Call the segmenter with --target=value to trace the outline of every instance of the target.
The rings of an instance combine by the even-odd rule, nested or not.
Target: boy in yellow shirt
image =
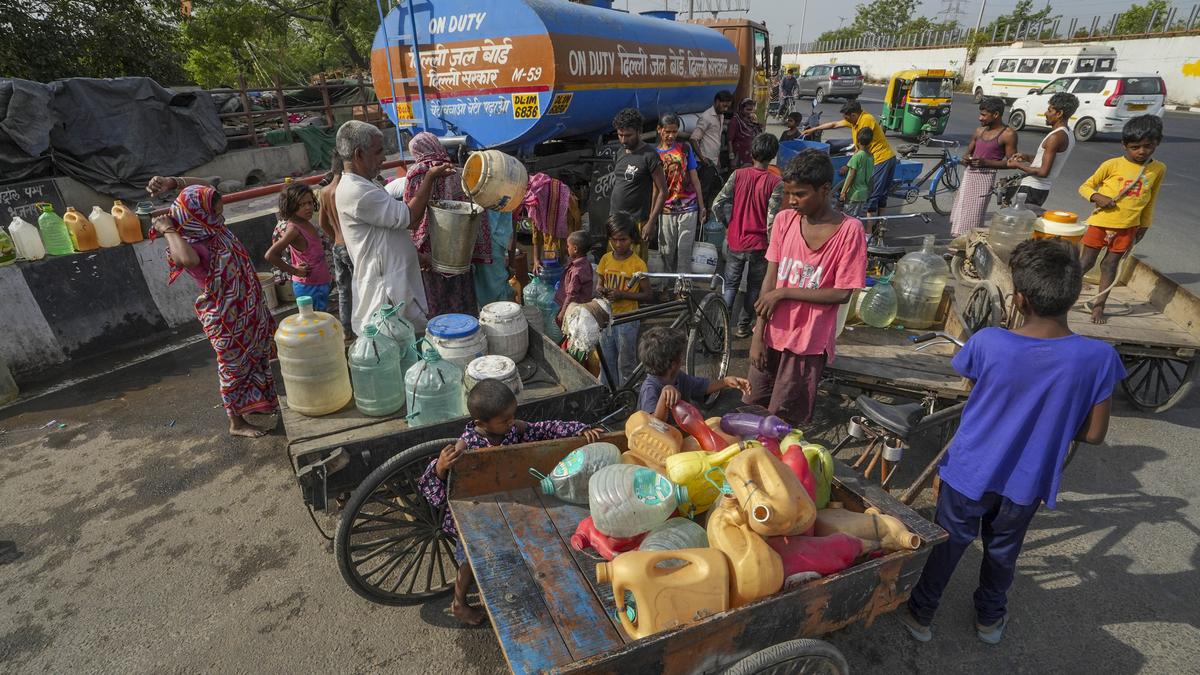
[[[1094,174],[1081,185],[1079,192],[1095,206],[1082,242],[1085,248],[1080,262],[1085,272],[1094,265],[1102,249],[1107,248],[1108,252],[1101,265],[1100,292],[1091,302],[1093,323],[1105,324],[1104,309],[1108,293],[1116,278],[1120,261],[1133,245],[1141,241],[1151,223],[1154,205],[1166,171],[1162,162],[1153,160],[1152,155],[1163,139],[1162,120],[1154,115],[1143,115],[1129,120],[1123,127],[1122,137],[1124,156],[1104,161]]]

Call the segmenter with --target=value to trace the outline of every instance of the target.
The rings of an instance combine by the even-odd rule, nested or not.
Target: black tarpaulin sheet
[[[38,160],[48,156],[54,172],[70,176],[107,195],[134,200],[145,196],[144,186],[153,175],[180,175],[206,162],[226,149],[225,134],[210,96],[203,93],[175,93],[146,78],[91,79],[73,78],[44,85],[18,80],[0,80],[0,98],[7,88],[22,95],[13,94],[0,122],[0,167],[25,167],[25,177],[45,174],[49,167],[36,174]],[[47,91],[49,106],[33,104],[36,97],[25,92],[41,86]],[[33,155],[40,145],[32,140],[46,137],[39,130],[49,122],[48,151]],[[4,171],[5,180],[17,178]]]

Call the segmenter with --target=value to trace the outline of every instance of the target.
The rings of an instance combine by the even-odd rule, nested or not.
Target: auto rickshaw
[[[943,133],[949,120],[955,75],[952,71],[934,69],[930,70],[907,70],[894,73],[889,80],[880,122],[885,130],[894,131],[905,137],[916,137]]]

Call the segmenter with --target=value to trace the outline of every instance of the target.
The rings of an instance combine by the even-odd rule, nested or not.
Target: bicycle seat
[[[856,400],[856,406],[866,418],[894,433],[902,440],[906,440],[927,414],[922,404],[918,402],[896,405],[885,404],[865,395],[860,395]]]

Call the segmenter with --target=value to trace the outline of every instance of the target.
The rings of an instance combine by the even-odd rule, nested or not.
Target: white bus
[[[987,96],[1001,97],[1008,102],[1025,95],[1031,90],[1040,88],[1063,75],[1083,73],[1098,73],[1111,72],[1116,69],[1116,51],[1114,47],[1101,45],[1047,45],[1033,41],[1015,43],[989,60],[975,80],[974,91],[976,102]]]

